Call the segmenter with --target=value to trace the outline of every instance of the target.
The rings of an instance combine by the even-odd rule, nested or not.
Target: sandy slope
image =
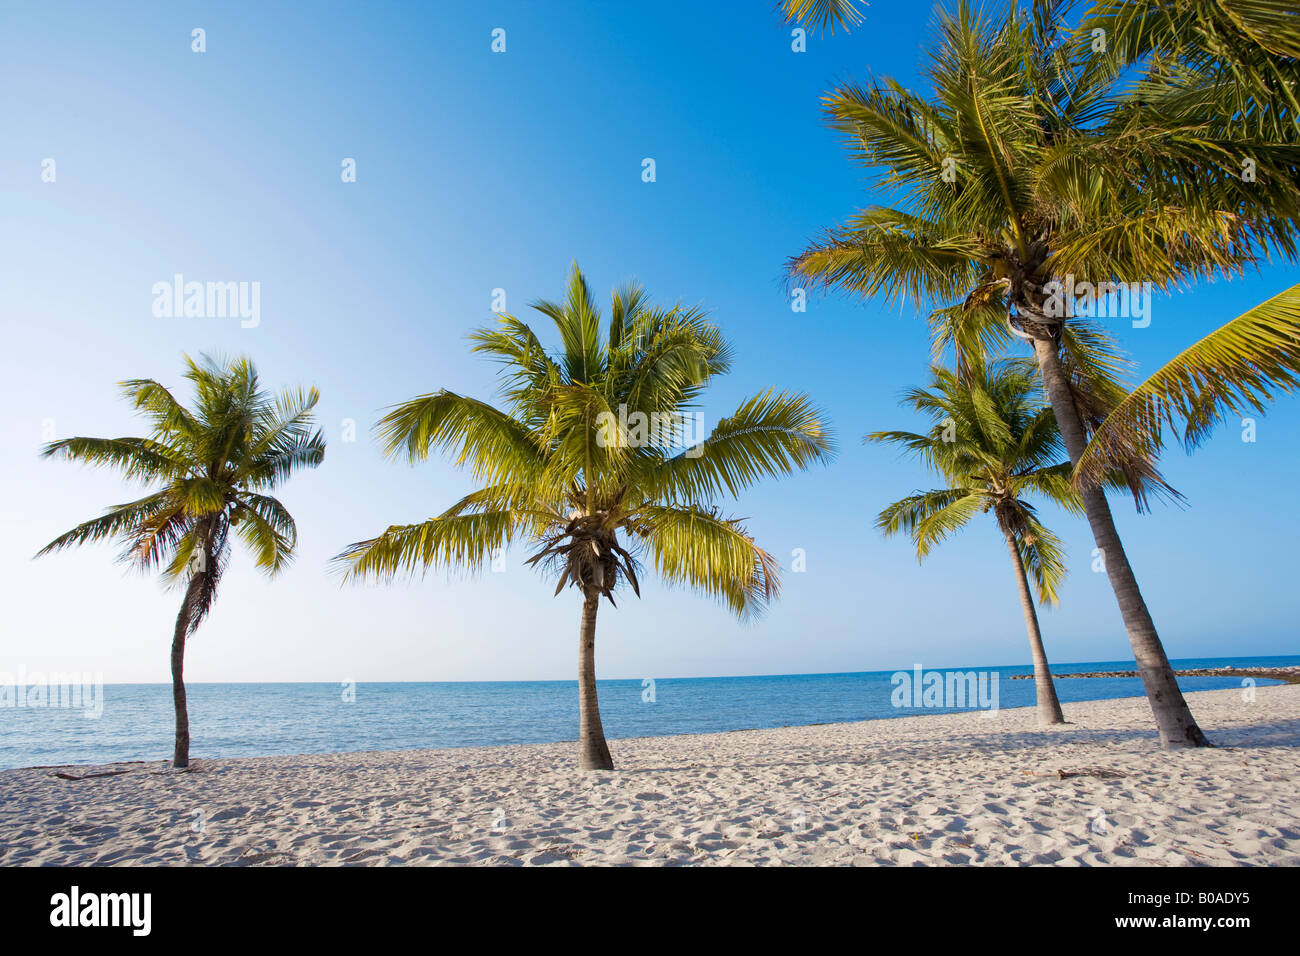
[[[1189,694],[1194,713],[1219,748],[1169,753],[1158,750],[1146,702],[1132,699],[1066,705],[1067,726],[1039,732],[1028,709],[1003,711],[994,719],[962,714],[756,731],[614,741],[615,773],[582,773],[574,769],[574,744],[431,751],[383,752],[199,761],[199,773],[158,774],[158,765],[134,765],[123,775],[67,782],[39,769],[0,771],[0,864],[71,863],[339,864],[465,863],[522,864],[917,864],[921,863],[1204,864],[1300,864],[1300,689],[1299,685],[1258,688],[1251,703],[1237,689]],[[1057,776],[1060,771],[1114,771],[1124,776]]]

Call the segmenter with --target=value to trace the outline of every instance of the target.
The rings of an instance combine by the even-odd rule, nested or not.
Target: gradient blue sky
[[[492,289],[505,288],[509,310],[528,318],[527,301],[558,297],[574,258],[600,293],[634,275],[659,299],[707,306],[735,344],[735,371],[712,389],[703,414],[712,421],[767,384],[809,390],[836,422],[842,453],[833,466],[755,489],[731,508],[788,567],[793,548],[806,549],[807,572],[786,575],[784,597],[758,625],[740,625],[707,599],[651,584],[599,618],[598,673],[608,678],[815,672],[1027,662],[1027,644],[1006,551],[991,521],[977,523],[919,567],[905,541],[882,541],[871,526],[877,509],[928,481],[891,450],[860,445],[864,431],[914,424],[895,404],[900,389],[923,380],[929,347],[915,311],[822,297],[795,315],[781,289],[782,262],[815,233],[871,201],[861,175],[821,119],[819,97],[833,83],[874,70],[912,85],[932,12],[925,4],[874,2],[853,35],[811,40],[798,55],[769,3],[179,4],[7,3],[0,12],[0,180],[0,313],[3,317],[0,668],[100,671],[108,681],[167,681],[167,650],[179,595],[113,564],[109,545],[32,562],[31,554],[59,532],[134,494],[114,476],[36,457],[47,419],[61,436],[139,433],[113,383],[146,376],[177,386],[182,352],[248,353],[270,385],[317,384],[329,448],[325,464],[280,489],[301,530],[298,563],[270,584],[238,553],[213,613],[189,648],[190,681],[571,679],[580,602],[522,567],[523,550],[510,553],[505,573],[342,588],[325,564],[344,544],[441,510],[471,487],[444,459],[415,468],[382,461],[368,429],[384,406],[441,387],[489,397],[494,370],[468,354],[465,333],[489,321]],[[1173,449],[1163,466],[1188,503],[1138,517],[1126,501],[1114,502],[1122,533],[1170,656],[1295,653],[1294,546],[1300,527],[1291,499],[1300,408],[1285,398],[1260,421],[1253,445],[1230,426],[1191,458]],[[1089,572],[1092,541],[1084,522],[1046,513],[1071,548],[1072,572],[1060,607],[1043,616],[1048,655],[1059,662],[1127,658],[1129,649],[1105,576]],[[1145,370],[1252,304],[1300,280],[1300,269],[1274,266],[1242,282],[1208,284],[1156,303],[1149,329],[1110,325]],[[262,325],[243,330],[235,319],[155,319],[150,287],[177,272],[190,279],[260,281]],[[357,159],[358,182],[340,182],[342,158]],[[206,29],[207,53],[191,53],[192,28]],[[57,183],[41,183],[41,160],[56,159]],[[656,159],[658,182],[641,182],[642,158]],[[490,32],[506,29],[507,53],[490,52]],[[357,443],[340,441],[345,418],[359,422]]]

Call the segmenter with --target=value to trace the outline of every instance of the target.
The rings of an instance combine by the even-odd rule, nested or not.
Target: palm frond
[[[778,8],[786,23],[805,24],[820,32],[834,32],[836,26],[842,26],[846,31],[862,22],[863,16],[858,9],[858,0],[779,0]]]
[[[388,580],[400,574],[421,575],[436,567],[479,570],[490,561],[498,549],[506,547],[514,538],[520,527],[520,516],[509,509],[437,517],[417,524],[390,527],[377,537],[350,545],[333,560],[347,579],[370,578]]]
[[[1059,590],[1066,576],[1066,564],[1064,544],[1055,534],[1041,524],[1031,507],[1022,507],[1022,529],[1016,537],[1016,544],[1027,574],[1033,582],[1040,602],[1055,606],[1059,602]]]
[[[835,442],[821,412],[813,406],[808,396],[768,390],[743,402],[733,414],[719,422],[702,444],[685,450],[653,467],[635,487],[647,495],[661,495],[675,501],[708,500],[725,493],[733,497],[763,478],[784,476],[817,462],[829,462],[835,454]]]
[[[187,475],[187,466],[182,451],[165,443],[150,439],[132,438],[105,439],[86,437],[76,437],[48,443],[42,450],[42,457],[54,457],[118,470],[127,480],[141,480],[147,482],[158,480],[177,480]]]
[[[1159,450],[1163,445],[1166,426],[1181,436],[1182,445],[1189,451],[1196,447],[1228,413],[1240,414],[1246,411],[1262,412],[1276,392],[1292,392],[1300,383],[1300,285],[1296,285],[1261,303],[1204,337],[1161,367],[1114,406],[1097,428],[1076,470],[1076,481],[1094,481],[1134,444]]]
[[[537,440],[523,424],[484,402],[444,390],[422,396],[397,406],[380,420],[377,427],[378,437],[385,454],[392,458],[402,453],[412,463],[426,459],[433,449],[451,451],[458,466],[468,466],[476,480],[494,483],[510,480],[526,480],[540,471],[542,459]]]
[[[712,508],[652,506],[640,509],[634,532],[639,544],[648,551],[659,574],[670,584],[683,584],[718,599],[742,619],[752,619],[761,615],[780,590],[780,566],[771,555],[758,546],[737,520],[723,518]]]

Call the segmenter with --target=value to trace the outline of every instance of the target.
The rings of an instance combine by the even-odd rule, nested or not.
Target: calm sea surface
[[[332,683],[192,684],[188,689],[194,758],[375,750],[463,747],[575,740],[578,720],[576,681],[529,682],[364,683],[355,685],[355,700],[345,700],[345,688]],[[609,739],[888,718],[966,708],[893,707],[893,671],[857,673],[655,680],[653,689],[636,680],[598,682],[603,722]],[[94,719],[83,709],[17,705],[12,689],[0,703],[0,768],[170,758],[173,724],[170,684],[104,685],[101,715]],[[1142,695],[1139,679],[1063,679],[1056,684],[1062,702]],[[997,674],[998,706],[1005,708],[1034,704],[1033,681],[1009,680],[1010,675],[1032,673],[1031,667],[951,668]],[[1280,657],[1191,659],[1173,662],[1177,668],[1300,664],[1300,656]],[[1178,679],[1184,691],[1241,687],[1241,679],[1190,677]],[[1058,673],[1133,669],[1132,660],[1059,665]]]

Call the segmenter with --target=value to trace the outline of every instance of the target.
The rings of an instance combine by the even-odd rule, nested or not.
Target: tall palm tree
[[[268,576],[274,576],[292,560],[297,540],[296,523],[280,501],[266,493],[303,467],[315,467],[323,461],[325,446],[321,433],[313,429],[317,390],[287,390],[274,397],[262,389],[254,366],[246,357],[227,362],[203,356],[198,363],[187,356],[184,377],[194,385],[195,407],[185,408],[166,387],[151,378],[121,382],[121,391],[151,426],[148,437],[99,438],[79,437],[51,442],[42,455],[120,470],[124,478],[158,486],[142,498],[109,508],[104,515],[80,524],[47,544],[37,556],[87,543],[113,539],[123,544],[120,560],[141,570],[161,569],[164,579],[185,588],[174,630],[171,655],[175,727],[173,768],[188,767],[190,732],[183,672],[185,644],[210,610],[229,559],[232,535],[239,538]]]
[[[1028,575],[1032,574],[1039,600],[1054,605],[1066,571],[1063,544],[1040,520],[1027,496],[1038,496],[1080,515],[1081,501],[1069,482],[1070,470],[1052,411],[1034,397],[1039,391],[1031,371],[1023,362],[1005,361],[984,366],[975,364],[964,376],[938,366],[931,368],[932,381],[929,387],[908,389],[902,403],[930,417],[933,426],[926,432],[884,431],[867,434],[866,441],[896,445],[920,459],[945,482],[945,487],[913,494],[886,507],[877,518],[877,527],[888,536],[903,532],[914,542],[918,559],[924,559],[935,545],[966,525],[978,514],[992,512],[1009,550],[1031,648],[1036,689],[1037,720],[1041,726],[1065,722],[1051,676]]]
[[[1078,464],[1092,432],[1123,399],[1117,359],[1097,327],[1053,306],[1053,289],[1068,287],[1075,277],[1093,282],[1150,283],[1160,291],[1199,276],[1234,273],[1267,249],[1293,252],[1298,191],[1287,184],[1296,153],[1291,143],[1259,139],[1257,188],[1244,189],[1237,168],[1243,144],[1227,121],[1193,120],[1191,110],[1165,116],[1147,106],[1152,84],[1132,84],[1115,50],[1095,52],[1084,34],[1064,34],[1056,4],[1038,4],[1030,17],[1013,7],[997,20],[986,19],[962,1],[954,14],[942,14],[925,73],[934,94],[927,99],[886,78],[844,86],[827,98],[827,111],[863,164],[883,170],[876,181],[897,205],[869,207],[791,260],[791,275],[849,292],[898,302],[909,296],[935,308],[937,343],[952,345],[959,355],[993,353],[1018,340],[1032,349],[1071,462]],[[1164,747],[1208,744],[1186,705],[1116,529],[1103,486],[1094,480],[1078,487],[1120,609]],[[1140,511],[1149,490],[1162,490],[1152,468],[1153,448],[1134,444],[1111,460],[1123,464]]]
[[[584,276],[574,264],[563,303],[539,301],[532,307],[553,322],[562,346],[549,352],[528,324],[510,315],[471,335],[475,350],[502,364],[502,408],[442,389],[397,406],[379,421],[378,434],[387,455],[421,462],[436,448],[450,453],[483,487],[427,521],[390,527],[377,537],[351,545],[336,558],[349,578],[387,578],[443,565],[476,569],[510,543],[523,539],[538,547],[529,561],[556,574],[556,596],[568,585],[579,590],[583,602],[579,638],[579,750],[582,769],[611,769],[613,765],[600,720],[595,674],[594,642],[599,598],[614,602],[614,591],[625,582],[639,595],[638,568],[645,557],[667,581],[690,586],[718,598],[740,617],[758,613],[779,591],[779,565],[733,518],[723,517],[715,503],[723,494],[732,496],[764,477],[783,475],[831,457],[834,444],[827,424],[806,396],[768,390],[748,399],[699,442],[692,410],[711,379],[730,370],[731,354],[717,327],[695,309],[653,307],[637,285],[614,292],[607,331]]]

